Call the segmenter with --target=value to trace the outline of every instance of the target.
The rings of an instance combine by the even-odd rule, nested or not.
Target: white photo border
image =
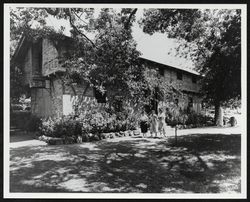
[[[77,198],[92,199],[106,198],[123,199],[140,199],[144,198],[151,199],[226,199],[245,199],[247,196],[247,5],[245,4],[73,4],[57,4],[35,3],[31,4],[19,3],[4,3],[4,134],[4,140],[3,144],[4,148],[4,173],[3,194],[4,198],[54,198],[52,199],[61,198],[68,198],[73,199]],[[175,194],[157,193],[153,194],[145,193],[59,193],[11,193],[9,190],[9,180],[10,174],[9,176],[10,141],[9,137],[10,131],[10,126],[9,122],[10,118],[10,78],[10,34],[10,18],[9,11],[10,7],[46,7],[84,7],[88,8],[92,7],[97,8],[162,8],[171,9],[169,8],[201,9],[241,9],[242,22],[241,31],[241,49],[242,53],[241,58],[241,82],[242,104],[241,149],[241,193],[237,194],[202,194],[198,193],[192,194]]]

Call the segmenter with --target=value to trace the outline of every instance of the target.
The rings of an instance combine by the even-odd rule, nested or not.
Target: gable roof
[[[156,61],[153,59],[149,59],[149,58],[144,56],[140,56],[141,59],[151,62],[159,64],[163,67],[167,68],[181,71],[185,72],[199,76],[200,74],[196,71],[192,69],[184,68],[171,65],[168,65],[166,62],[162,61]]]
[[[169,65],[163,57],[163,59],[159,58],[156,59],[145,55],[143,55],[139,57],[141,58],[141,59],[162,65],[166,68],[168,68],[183,71],[192,74],[197,75],[201,75],[196,71],[194,70],[189,68],[185,68],[178,66]],[[14,55],[12,56],[10,64],[14,64],[12,63],[19,58],[22,58],[27,50],[30,44],[30,40],[29,42],[26,37],[23,35],[20,40],[18,44],[16,49],[15,50]],[[65,40],[73,39],[71,37],[65,36]]]
[[[179,52],[177,50],[181,41],[177,40],[173,38],[169,38],[165,33],[162,33],[156,32],[152,34],[148,34],[142,31],[144,30],[137,24],[134,24],[133,28],[132,29],[132,33],[133,37],[137,44],[137,49],[142,53],[141,58],[155,62],[170,67],[193,74],[199,75],[199,73],[195,70],[195,66],[191,59],[189,55],[185,55],[185,57],[180,54],[176,54]]]
[[[12,57],[11,58],[10,64],[12,65],[14,62],[14,61],[23,56],[24,56],[25,52],[26,52],[29,45],[29,43],[25,36],[23,35],[20,39],[16,48]]]
[[[23,57],[26,52],[28,48],[32,43],[33,38],[28,38],[23,34],[20,39],[16,48],[12,57],[11,58],[10,64],[13,64],[14,62],[14,61],[18,60]],[[73,38],[63,35],[63,39],[61,40],[68,40],[68,41]]]

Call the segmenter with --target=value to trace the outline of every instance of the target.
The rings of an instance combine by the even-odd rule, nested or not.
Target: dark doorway
[[[188,101],[188,105],[187,110],[189,114],[193,109],[193,98],[191,97],[189,97]]]

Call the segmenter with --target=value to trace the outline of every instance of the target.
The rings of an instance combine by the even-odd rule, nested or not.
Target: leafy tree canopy
[[[145,33],[152,34],[158,32],[165,33],[168,38],[175,38],[181,41],[180,45],[177,50],[180,54],[185,56],[189,55],[196,65],[196,69],[204,76],[201,82],[202,86],[202,90],[208,100],[214,103],[221,103],[235,97],[240,98],[241,86],[241,15],[241,11],[232,9],[208,9],[203,10],[197,9],[144,9],[144,15],[140,23]]]

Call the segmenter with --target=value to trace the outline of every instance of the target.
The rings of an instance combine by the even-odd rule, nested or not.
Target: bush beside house
[[[70,116],[58,117],[50,118],[42,120],[42,124],[39,128],[40,135],[40,139],[45,141],[51,144],[57,144],[56,142],[68,144],[68,143],[72,143],[93,141],[97,141],[102,139],[118,137],[137,134],[136,130],[137,122],[132,116],[132,114],[121,114],[123,113],[112,114],[112,115],[106,112],[107,111],[90,111],[86,113],[82,114],[78,116]]]
[[[193,111],[188,112],[188,110],[176,109],[172,108],[174,109],[168,111],[167,114],[166,119],[166,123],[171,126],[174,127],[178,124],[178,128],[194,128],[206,126],[212,126],[213,124],[213,119],[211,116],[207,116],[202,114],[198,114]]]
[[[102,140],[103,139],[136,135],[141,133],[137,129],[139,125],[139,116],[137,113],[126,110],[119,112],[110,111],[110,109],[99,109],[91,108],[91,110],[86,110],[75,116],[71,115],[66,116],[41,119],[28,113],[15,114],[16,120],[23,120],[18,125],[24,130],[32,132],[37,130],[39,134],[39,139],[51,144],[68,144]],[[213,125],[212,117],[201,115],[194,112],[188,112],[185,110],[178,110],[172,108],[172,110],[167,113],[166,121],[169,126],[181,128],[191,128]]]
[[[94,112],[90,112],[77,116],[68,116],[53,118],[44,119],[39,129],[40,133],[40,139],[50,144],[68,144],[86,142],[93,141],[97,141],[102,139],[106,139],[118,137],[138,135],[140,134],[140,131],[136,129],[138,125],[138,120],[133,119],[132,115],[110,114],[104,111]],[[210,125],[211,117],[207,117],[202,115],[191,113],[188,115],[184,113],[179,113],[178,117],[172,116],[168,121],[168,125],[173,127],[177,125],[179,129],[180,128],[192,128],[197,127],[206,126]]]

